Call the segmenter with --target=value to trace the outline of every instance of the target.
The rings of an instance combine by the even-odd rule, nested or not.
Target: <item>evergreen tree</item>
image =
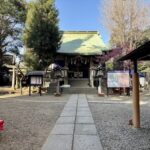
[[[24,0],[0,0],[0,67],[2,66],[3,62],[3,55],[8,52],[12,52],[16,54],[19,54],[19,47],[23,46],[22,45],[21,40],[21,36],[24,20],[25,22],[26,14],[26,4]]]
[[[35,70],[33,69],[37,70],[38,68],[38,59],[36,54],[31,50],[26,50],[24,54],[23,60],[24,58],[25,65],[28,69],[28,71]]]
[[[58,49],[61,43],[61,35],[58,26],[58,21],[59,23],[58,16],[58,11],[55,7],[55,1],[53,0],[36,0],[38,1],[34,1],[29,4],[29,10],[28,8],[27,18],[25,26],[26,27],[23,38],[24,40],[24,42],[27,48],[31,49],[38,57],[40,63],[39,64],[39,69],[43,69],[47,66],[49,65],[53,58],[55,53]]]

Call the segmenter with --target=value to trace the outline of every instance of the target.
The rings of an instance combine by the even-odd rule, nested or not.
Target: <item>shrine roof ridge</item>
[[[61,31],[62,33],[69,34],[99,34],[99,32],[97,31],[93,31],[95,30],[91,31],[76,31],[78,30],[74,31],[70,30],[72,31]]]

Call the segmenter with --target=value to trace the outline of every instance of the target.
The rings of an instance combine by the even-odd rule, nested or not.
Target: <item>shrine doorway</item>
[[[77,56],[75,57],[70,58],[70,60],[68,64],[68,77],[71,78],[89,78],[89,72],[90,62],[88,58],[89,57]]]

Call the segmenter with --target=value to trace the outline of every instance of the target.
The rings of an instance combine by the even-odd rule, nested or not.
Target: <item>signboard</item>
[[[113,72],[108,72],[107,75],[107,87],[111,88],[115,88],[128,87],[130,86],[130,82],[129,71],[111,71]]]
[[[144,77],[140,77],[139,80],[141,88],[142,87],[144,87],[145,83],[145,78]]]
[[[31,76],[31,78],[30,82],[31,80],[30,84],[33,85],[42,85],[42,77],[40,76]]]

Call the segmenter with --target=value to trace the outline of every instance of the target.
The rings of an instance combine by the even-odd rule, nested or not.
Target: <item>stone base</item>
[[[61,96],[61,93],[54,93],[54,96]]]
[[[104,97],[106,95],[103,93],[98,93],[98,96]]]

